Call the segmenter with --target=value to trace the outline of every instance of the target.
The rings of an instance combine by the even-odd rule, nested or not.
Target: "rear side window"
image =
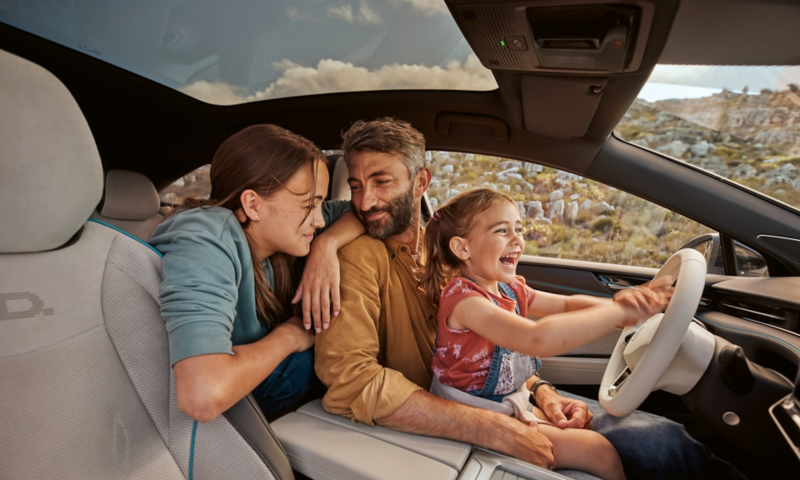
[[[202,197],[206,198],[211,194],[210,173],[210,164],[206,164],[183,176],[159,192],[159,194],[162,204],[173,205],[177,205],[183,203],[184,199],[194,197]]]

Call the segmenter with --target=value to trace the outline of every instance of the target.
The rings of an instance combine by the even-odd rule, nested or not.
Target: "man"
[[[339,250],[341,274],[341,312],[337,320],[316,337],[316,374],[329,389],[322,402],[327,411],[372,425],[376,424],[405,432],[452,439],[488,448],[546,468],[556,467],[551,442],[534,429],[511,417],[455,403],[430,394],[432,350],[436,329],[436,309],[418,286],[422,229],[420,224],[421,202],[432,176],[424,164],[425,144],[423,135],[405,122],[386,118],[368,122],[357,121],[344,136],[343,153],[348,167],[353,209],[369,233]],[[620,420],[605,413],[597,402],[590,401],[594,416],[584,400],[562,396],[546,382],[535,387],[535,401],[553,423],[564,428],[589,428],[593,426],[615,445],[628,472],[650,477],[659,477],[736,478],[740,475],[731,466],[714,457],[703,445],[691,439],[679,424],[640,411]]]

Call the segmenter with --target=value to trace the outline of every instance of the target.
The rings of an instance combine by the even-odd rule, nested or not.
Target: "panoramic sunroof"
[[[443,0],[390,0],[302,1],[238,0],[221,2],[217,0],[172,0],[143,2],[101,1],[46,2],[30,0],[19,0],[15,2],[0,2],[0,21],[103,60],[209,103],[227,105],[277,98],[335,92],[408,89],[491,90],[497,88],[493,75],[480,64],[450,15]]]

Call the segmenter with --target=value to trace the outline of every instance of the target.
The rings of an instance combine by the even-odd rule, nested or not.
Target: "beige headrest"
[[[159,213],[160,205],[160,199],[154,185],[145,175],[135,172],[123,170],[110,170],[106,176],[105,193],[103,206],[100,212],[102,216],[113,219],[143,221],[151,218]]]
[[[41,67],[4,51],[0,51],[0,226],[0,253],[38,252],[54,249],[66,243],[84,224],[100,200],[103,186],[102,165],[91,131],[79,107],[66,87],[53,75]]]

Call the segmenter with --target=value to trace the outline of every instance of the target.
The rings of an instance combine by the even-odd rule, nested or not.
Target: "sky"
[[[0,21],[6,22],[106,61],[210,103],[225,105],[292,96],[351,91],[399,89],[435,89],[492,90],[498,88],[492,73],[481,65],[450,15],[443,0],[230,0],[224,3],[216,0],[125,2],[98,0],[91,2],[41,2],[34,0],[18,0],[13,10],[0,7]],[[757,93],[763,88],[784,89],[788,83],[800,84],[800,67],[730,67],[658,65],[639,97],[649,101],[707,96],[725,89],[740,92],[746,85],[750,93]]]
[[[746,86],[750,94],[758,94],[762,89],[785,90],[790,82],[800,86],[800,67],[761,66],[757,67],[737,66],[689,66],[657,65],[638,97],[650,102],[674,98],[699,98],[718,93],[725,89],[740,93]]]

